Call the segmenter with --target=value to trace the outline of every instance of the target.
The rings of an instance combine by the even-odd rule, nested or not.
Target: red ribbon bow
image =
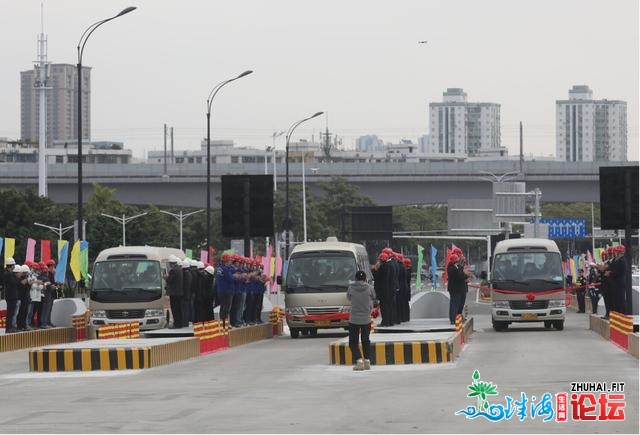
[[[535,299],[535,294],[533,293],[528,293],[526,296],[527,300],[532,301],[536,300]]]

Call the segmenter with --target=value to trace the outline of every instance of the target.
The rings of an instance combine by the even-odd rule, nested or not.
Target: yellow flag
[[[70,262],[70,267],[75,280],[77,281],[81,281],[80,257],[80,242],[76,241],[73,246],[71,253]]]
[[[273,277],[277,276],[276,275],[276,259],[275,257],[271,257],[271,268],[270,270]]]
[[[13,238],[5,238],[4,261],[4,265],[6,268],[6,262],[8,258],[13,257],[15,250],[15,239]]]

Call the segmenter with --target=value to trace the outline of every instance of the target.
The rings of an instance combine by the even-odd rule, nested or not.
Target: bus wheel
[[[316,337],[318,334],[318,329],[316,328],[310,328],[309,330],[310,336]]]
[[[552,327],[552,323],[554,322],[550,321],[544,321],[544,328],[546,329],[550,329]]]
[[[554,326],[556,330],[561,331],[564,329],[564,320],[554,321]]]
[[[290,334],[292,339],[296,339],[298,338],[300,333],[300,329],[296,328],[290,328]]]
[[[309,335],[309,329],[307,328],[303,328],[301,331],[302,335],[305,336]]]

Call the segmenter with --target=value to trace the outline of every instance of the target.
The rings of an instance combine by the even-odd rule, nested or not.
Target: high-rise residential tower
[[[475,156],[481,153],[501,149],[500,120],[500,105],[495,103],[467,102],[467,95],[461,88],[448,88],[443,94],[443,102],[429,103],[430,135],[429,152],[433,154],[453,154],[463,156]]]
[[[556,100],[556,159],[564,161],[627,161],[627,113],[625,101],[611,100],[594,100],[591,89],[585,85],[574,85],[569,92],[569,100]]]
[[[50,76],[47,82],[48,87],[46,103],[46,142],[49,147],[54,141],[61,140],[77,141],[77,70],[75,65],[65,64],[49,64],[49,71]],[[39,134],[39,93],[35,86],[37,73],[35,69],[21,72],[21,140],[37,142]],[[91,112],[90,107],[91,67],[82,67],[82,124],[83,140],[90,141]]]

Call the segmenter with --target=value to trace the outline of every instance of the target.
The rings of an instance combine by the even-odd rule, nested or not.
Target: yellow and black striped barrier
[[[116,323],[104,325],[99,327],[97,333],[97,339],[129,339],[140,338],[139,322],[131,322],[129,323]]]
[[[42,349],[31,351],[29,355],[29,363],[30,371],[44,372],[65,371],[121,370],[130,369],[142,369],[150,367],[150,351],[149,347],[139,348],[133,347],[129,348],[115,347],[113,348],[83,348],[61,349]]]
[[[612,310],[609,314],[610,340],[626,351],[629,346],[629,334],[633,333],[633,316],[622,314]]]
[[[372,365],[416,364],[452,362],[452,346],[450,341],[417,341],[415,342],[381,342],[371,343],[370,361]],[[348,342],[335,342],[330,344],[330,363],[336,365],[349,365],[353,364],[353,358],[349,347]]]

